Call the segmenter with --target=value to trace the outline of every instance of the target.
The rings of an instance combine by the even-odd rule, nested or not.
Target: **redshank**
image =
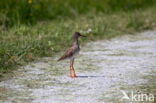
[[[69,59],[70,61],[70,77],[75,78],[73,77],[77,77],[77,76],[74,69],[73,64],[74,66],[74,61],[75,57],[79,54],[80,49],[79,44],[79,40],[78,42],[79,37],[87,37],[82,35],[78,32],[75,32],[73,35],[72,39],[73,41],[72,42],[72,46],[68,49],[67,50],[63,56],[59,59],[58,60],[58,61],[66,59]]]

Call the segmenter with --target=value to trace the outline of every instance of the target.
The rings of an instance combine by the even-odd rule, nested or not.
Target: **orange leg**
[[[77,76],[73,67],[74,75],[74,77],[78,77]]]
[[[74,58],[71,62],[72,72],[73,70],[74,76],[75,77],[77,77],[73,66],[74,62]]]
[[[73,78],[74,77],[72,72],[73,70],[73,65],[72,67],[73,63],[71,59],[70,64],[70,77]]]
[[[73,79],[72,72],[72,65],[70,63],[70,77],[72,77]]]

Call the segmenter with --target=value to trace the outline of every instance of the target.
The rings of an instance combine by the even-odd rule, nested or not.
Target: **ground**
[[[151,94],[156,95],[156,58],[156,50],[155,46],[156,42],[156,31],[148,31],[139,34],[133,35],[126,35],[108,40],[102,40],[94,42],[90,42],[84,46],[82,48],[80,55],[75,62],[75,69],[79,78],[72,78],[68,77],[69,73],[69,61],[57,62],[57,59],[61,56],[57,55],[54,57],[42,58],[40,61],[31,63],[26,66],[22,67],[14,72],[13,78],[0,82],[0,102],[3,103],[124,103],[128,103],[133,102],[130,96],[131,92],[138,93]],[[122,99],[123,95],[123,90],[129,97],[129,99]],[[138,100],[133,103],[143,103]],[[154,103],[154,101],[150,102],[147,101],[147,103]]]

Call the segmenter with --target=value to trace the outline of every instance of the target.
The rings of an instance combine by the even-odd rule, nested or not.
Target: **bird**
[[[72,37],[72,43],[71,47],[67,49],[63,56],[62,56],[57,60],[59,61],[67,59],[71,60],[70,61],[70,77],[72,78],[76,78],[77,77],[76,73],[74,69],[74,65],[73,67],[74,63],[74,60],[79,53],[80,51],[79,38],[82,37],[87,37],[83,35],[82,36],[79,32],[75,32]]]

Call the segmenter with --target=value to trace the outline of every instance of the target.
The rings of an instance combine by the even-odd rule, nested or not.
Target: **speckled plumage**
[[[72,46],[68,49],[67,50],[63,56],[59,59],[58,60],[58,61],[66,59],[74,59],[77,54],[79,53],[80,49],[78,39],[81,35],[79,34],[81,33],[75,32],[72,39],[73,39]]]

